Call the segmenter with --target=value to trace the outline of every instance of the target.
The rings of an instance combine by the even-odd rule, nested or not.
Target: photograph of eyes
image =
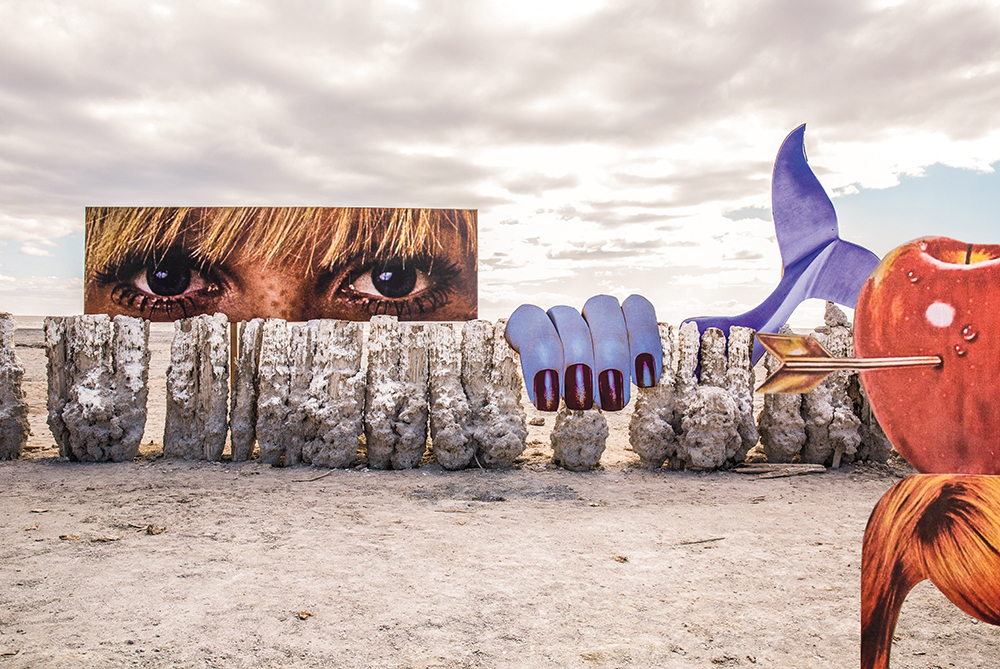
[[[135,316],[162,323],[201,314],[225,313],[233,323],[262,317],[299,321],[321,318],[363,321],[381,313],[396,316],[401,320],[458,321],[477,319],[477,212],[473,210],[380,208],[235,207],[175,208],[141,207],[87,207],[86,212],[85,313]]]

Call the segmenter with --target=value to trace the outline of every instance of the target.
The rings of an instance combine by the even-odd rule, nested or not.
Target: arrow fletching
[[[781,364],[755,391],[761,393],[807,393],[814,390],[831,372],[845,370],[864,370],[924,366],[938,366],[942,364],[941,356],[918,356],[875,358],[834,358],[817,340],[805,335],[786,335],[757,333],[758,340],[766,350],[776,357]]]

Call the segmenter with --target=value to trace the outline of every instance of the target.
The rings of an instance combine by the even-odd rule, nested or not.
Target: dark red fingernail
[[[555,370],[547,369],[537,372],[534,378],[535,403],[537,408],[542,411],[548,411],[553,412],[558,410],[559,404],[558,373]]]
[[[591,368],[585,364],[575,364],[568,367],[565,374],[565,390],[564,397],[567,408],[575,410],[590,410],[593,406],[593,381]]]
[[[636,383],[637,386],[643,388],[653,387],[656,383],[655,378],[654,357],[649,353],[642,353],[635,359]]]
[[[624,393],[623,376],[622,372],[616,369],[609,369],[600,373],[598,381],[598,386],[602,408],[606,411],[617,411],[624,408]]]

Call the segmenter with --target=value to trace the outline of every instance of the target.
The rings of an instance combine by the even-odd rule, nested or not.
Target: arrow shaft
[[[844,370],[863,370],[897,368],[928,366],[939,366],[943,363],[941,356],[913,356],[911,357],[867,358],[828,358],[798,357],[786,359],[783,364],[784,369],[790,371],[815,372],[830,372]]]
[[[920,356],[869,358],[834,358],[817,340],[801,335],[784,335],[757,333],[758,341],[782,363],[761,385],[756,391],[763,393],[806,393],[818,386],[828,373],[844,370],[870,370],[929,366],[936,367],[944,364],[941,356]]]

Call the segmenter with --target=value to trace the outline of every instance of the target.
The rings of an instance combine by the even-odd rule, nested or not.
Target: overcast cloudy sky
[[[882,255],[897,244],[930,232],[978,242],[1000,242],[1000,178],[1000,6],[984,2],[741,0],[726,1],[544,0],[177,1],[91,0],[87,2],[15,1],[0,4],[0,310],[32,315],[81,312],[85,205],[313,205],[477,208],[480,228],[480,315],[505,317],[520,303],[581,305],[588,295],[642,293],[653,301],[661,320],[745,311],[768,295],[781,274],[770,216],[769,170],[785,134],[804,122],[810,164],[833,197],[844,236]]]

